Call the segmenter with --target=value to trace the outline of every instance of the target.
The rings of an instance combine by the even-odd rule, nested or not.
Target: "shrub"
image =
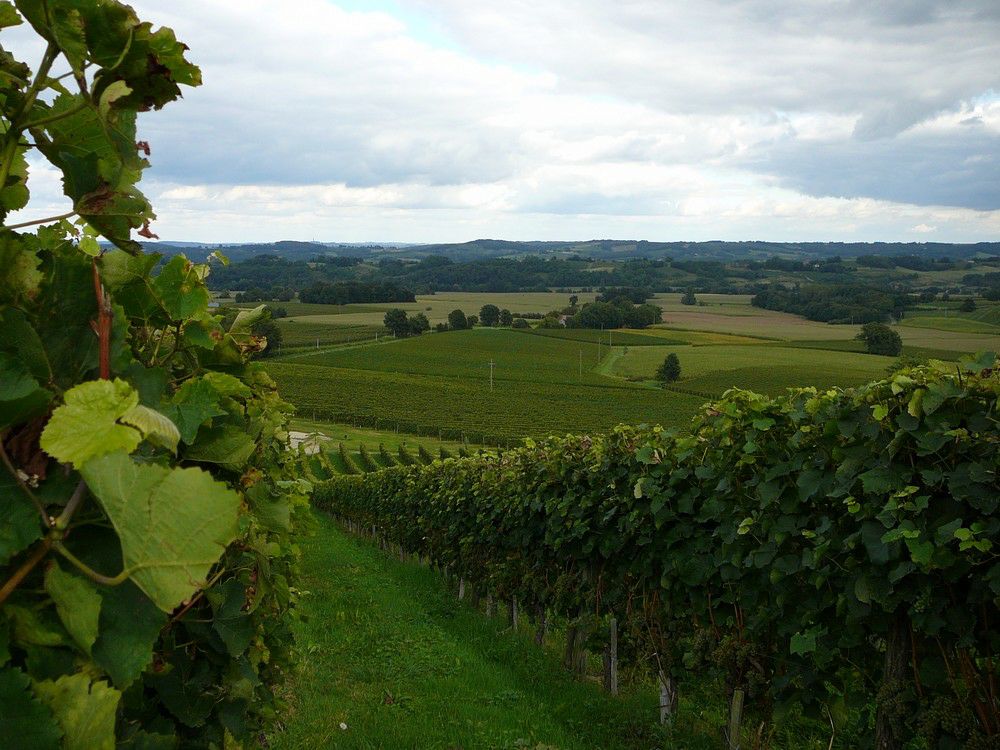
[[[865,323],[860,332],[855,338],[864,342],[868,353],[886,356],[898,356],[902,349],[902,340],[898,333],[883,323]]]
[[[679,379],[681,373],[681,369],[678,356],[674,353],[669,353],[656,371],[656,378],[663,383],[673,382]]]

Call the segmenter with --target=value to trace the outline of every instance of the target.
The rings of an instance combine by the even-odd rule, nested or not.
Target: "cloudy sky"
[[[164,239],[214,241],[322,240],[327,241],[461,241],[478,237],[517,239],[582,239],[586,238],[959,241],[1000,240],[1000,3],[916,0],[678,0],[173,0],[169,2],[133,2],[142,18],[173,27],[203,71],[205,84],[161,112],[144,115],[139,126],[154,151],[144,184],[160,216],[154,228]],[[58,192],[55,176],[36,169],[36,193],[43,199]]]

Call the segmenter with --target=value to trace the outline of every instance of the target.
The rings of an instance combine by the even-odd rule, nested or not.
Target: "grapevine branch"
[[[32,502],[40,514],[42,521],[47,527],[51,525],[51,520],[39,498],[32,491],[12,462],[7,452],[2,439],[0,439],[0,457],[8,470],[15,479],[19,486]]]
[[[52,539],[46,538],[40,542],[21,566],[0,589],[0,605],[4,602],[23,580],[47,554],[49,549],[52,545]]]

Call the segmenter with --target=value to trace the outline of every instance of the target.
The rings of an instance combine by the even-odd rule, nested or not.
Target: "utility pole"
[[[494,376],[493,376],[495,364],[491,357],[491,360],[489,361],[490,373],[490,391],[493,392],[494,382]]]

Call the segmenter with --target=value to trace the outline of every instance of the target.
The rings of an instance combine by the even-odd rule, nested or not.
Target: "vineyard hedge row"
[[[764,715],[798,705],[859,746],[900,747],[909,737],[924,736],[932,747],[996,748],[1000,726],[995,655],[1000,649],[1000,516],[1000,439],[996,356],[986,354],[974,362],[912,369],[853,391],[802,389],[774,399],[735,389],[709,406],[685,433],[620,427],[605,436],[552,438],[502,453],[334,479],[315,488],[314,505],[370,529],[464,578],[466,584],[576,622],[613,615],[621,625],[624,657],[684,683],[692,675],[714,670],[731,689],[740,688]]]
[[[299,416],[400,431],[452,440],[495,444],[519,441],[521,437],[585,430],[606,431],[621,421],[636,423],[650,420],[675,426],[689,420],[707,399],[689,394],[666,394],[658,390],[635,387],[623,388],[524,382],[497,383],[493,392],[489,391],[488,372],[482,382],[463,378],[358,370],[271,361],[264,366],[276,381],[282,394],[296,406]]]

